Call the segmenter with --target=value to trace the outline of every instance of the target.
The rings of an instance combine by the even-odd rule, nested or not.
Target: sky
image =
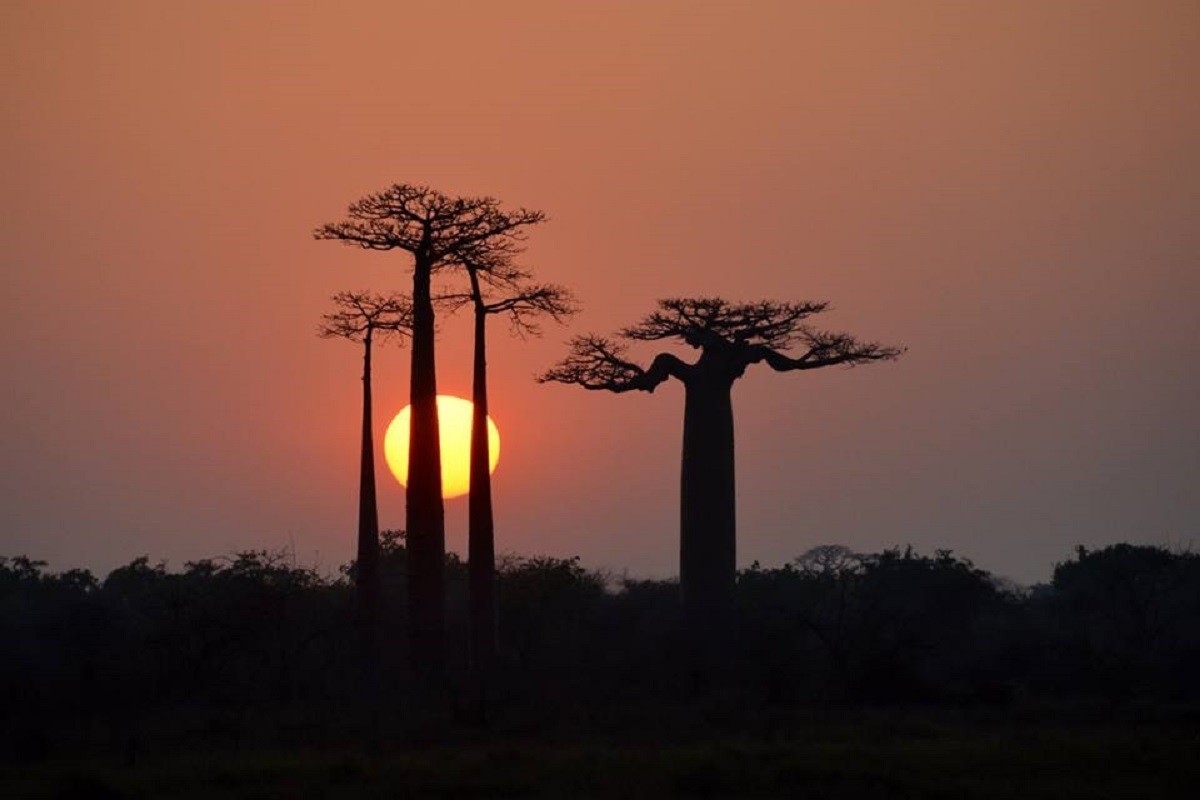
[[[789,374],[751,369],[735,388],[739,564],[780,565],[814,546],[946,548],[1017,582],[1042,581],[1081,544],[1200,545],[1200,223],[1200,6],[1192,2],[475,2],[15,2],[0,7],[2,268],[0,552],[103,572],[143,554],[172,565],[240,550],[289,548],[299,561],[331,572],[352,557],[356,520],[360,358],[353,344],[316,338],[316,323],[339,289],[402,290],[411,286],[407,257],[312,240],[314,226],[339,219],[352,200],[400,181],[546,211],[550,221],[532,231],[523,263],[542,279],[572,287],[583,309],[569,325],[523,341],[495,325],[490,344],[491,406],[503,443],[494,483],[499,550],[573,557],[618,576],[665,577],[677,573],[682,387],[618,395],[534,382],[579,332],[609,333],[643,317],[661,297],[719,295],[734,300],[830,300],[823,325],[909,349],[899,362]],[[470,319],[440,320],[438,390],[470,396]],[[376,436],[407,402],[408,352],[397,347],[376,354]],[[405,497],[380,458],[381,524],[402,528]],[[447,501],[448,547],[465,552],[465,499]]]

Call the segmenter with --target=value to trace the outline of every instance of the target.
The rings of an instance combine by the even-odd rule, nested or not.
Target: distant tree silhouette
[[[910,547],[889,549],[877,554],[860,554],[834,544],[812,549],[780,569],[764,569],[756,562],[737,576],[739,644],[756,667],[757,681],[776,700],[798,689],[797,668],[820,685],[825,698],[837,694],[873,702],[928,701],[936,698],[981,696],[1006,659],[1006,644],[1012,641],[1009,614],[1014,605],[992,576],[947,550],[937,550],[933,558],[920,555]]]
[[[454,263],[465,252],[483,258],[492,248],[503,250],[522,238],[524,227],[544,221],[543,212],[520,209],[506,211],[491,197],[451,197],[423,185],[397,184],[350,204],[345,220],[317,227],[313,236],[319,240],[334,240],[369,250],[409,252],[413,260],[413,312],[410,401],[412,407],[406,513],[409,579],[410,629],[414,660],[419,669],[440,672],[444,661],[445,595],[444,566],[445,544],[435,362],[435,318],[431,287],[433,272]]]
[[[412,308],[407,298],[393,295],[385,296],[363,292],[341,292],[331,297],[336,310],[323,316],[317,334],[323,338],[341,338],[360,343],[363,347],[363,394],[358,531],[355,574],[357,609],[361,624],[372,632],[377,624],[379,588],[379,535],[374,460],[372,406],[372,346],[374,342],[389,338],[408,335],[412,324]]]
[[[505,701],[490,708],[497,731],[517,732],[531,743],[592,742],[654,733],[655,737],[771,742],[831,721],[861,729],[879,703],[890,727],[895,703],[938,724],[984,719],[1058,732],[1108,720],[1122,733],[1097,741],[1107,753],[1127,742],[1130,719],[1162,731],[1178,748],[1149,763],[1156,770],[1185,754],[1200,693],[1200,555],[1140,544],[1082,551],[1055,569],[1054,582],[1019,592],[947,550],[924,556],[906,547],[859,554],[829,546],[772,569],[755,564],[739,572],[735,588],[737,637],[724,637],[727,668],[698,696],[693,639],[681,625],[676,581],[633,580],[583,567],[577,558],[497,556],[496,585],[505,645],[518,667],[495,670],[494,685]],[[9,782],[34,789],[28,780],[60,774],[63,765],[196,752],[237,755],[311,753],[352,742],[377,713],[383,724],[379,742],[402,748],[416,742],[452,748],[464,743],[463,731],[448,724],[446,705],[458,684],[386,679],[367,705],[348,703],[357,631],[345,623],[355,595],[344,568],[335,574],[297,563],[293,552],[249,550],[174,566],[142,555],[100,579],[83,568],[51,573],[38,559],[0,556],[0,687],[0,740]],[[380,531],[381,603],[391,614],[403,615],[407,555],[401,531]],[[446,564],[450,624],[455,632],[467,630],[467,566],[448,552]],[[381,640],[383,674],[393,678],[405,648],[402,636]],[[466,673],[465,649],[449,652],[456,674]],[[46,789],[45,796],[97,796]],[[344,773],[329,790],[345,793]]]
[[[1120,543],[1094,550],[1078,546],[1074,559],[1055,565],[1051,587],[1051,619],[1056,622],[1057,637],[1084,667],[1072,679],[1097,684],[1116,694],[1169,682],[1165,673],[1184,664],[1200,664],[1200,555],[1148,545]]]
[[[490,457],[487,422],[489,408],[487,385],[486,322],[490,315],[506,315],[512,330],[520,336],[540,335],[538,317],[547,316],[558,322],[575,312],[573,297],[567,289],[556,285],[532,283],[530,273],[513,265],[511,258],[516,248],[509,248],[508,252],[497,251],[465,256],[460,260],[469,280],[469,293],[461,298],[472,305],[474,326],[473,375],[472,397],[473,413],[470,447],[468,560],[472,665],[481,673],[486,672],[494,659],[497,648],[494,523],[490,471]]]
[[[790,303],[767,301],[737,304],[711,297],[660,300],[656,311],[619,333],[621,338],[636,341],[678,340],[701,352],[698,359],[690,364],[669,353],[658,353],[648,369],[626,358],[624,344],[592,334],[574,338],[570,355],[540,377],[539,381],[573,384],[592,390],[652,392],[669,377],[680,381],[686,388],[681,482],[680,581],[685,613],[693,622],[724,614],[730,605],[736,574],[736,543],[734,437],[731,388],[750,365],[763,362],[778,372],[810,370],[837,365],[849,366],[896,358],[903,350],[873,342],[860,342],[848,334],[815,330],[805,320],[829,308],[825,302]],[[797,345],[803,348],[798,355],[788,355],[784,350]]]

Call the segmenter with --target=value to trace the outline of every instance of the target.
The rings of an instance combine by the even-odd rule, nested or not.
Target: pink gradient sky
[[[354,533],[359,359],[352,345],[317,340],[314,327],[334,290],[406,288],[407,261],[310,240],[313,226],[338,218],[349,201],[393,182],[416,182],[546,210],[553,219],[532,235],[527,262],[542,278],[572,286],[585,310],[570,327],[527,342],[493,336],[493,414],[505,438],[496,480],[499,549],[582,557],[587,565],[662,577],[675,572],[682,391],[618,396],[534,383],[531,376],[560,357],[570,332],[606,332],[640,318],[660,296],[833,300],[827,325],[911,348],[899,363],[788,376],[750,372],[736,390],[740,563],[779,564],[822,542],[873,551],[894,544],[950,548],[1021,582],[1040,580],[1077,545],[1127,541],[1188,545],[1200,538],[1200,322],[1200,103],[1200,6],[1190,2],[1034,3],[241,3],[6,3],[0,11],[3,196],[3,430],[0,551],[104,571],[144,552],[175,564],[236,549],[293,546],[300,560],[330,569],[350,558]],[[441,391],[469,392],[469,327],[466,317],[444,320],[438,360]],[[406,402],[407,351],[380,355],[377,429]],[[402,525],[403,491],[381,474],[383,524]],[[448,503],[449,546],[465,549],[465,500]]]

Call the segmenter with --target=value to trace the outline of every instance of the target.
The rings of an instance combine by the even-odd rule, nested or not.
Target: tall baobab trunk
[[[722,618],[732,605],[736,567],[736,518],[733,421],[731,395],[732,378],[701,374],[693,374],[685,383],[685,403],[681,485],[681,544],[680,579],[686,616],[700,624]]]
[[[470,637],[472,664],[481,679],[491,667],[497,651],[497,615],[495,597],[495,565],[494,526],[490,474],[490,458],[488,428],[488,406],[486,372],[486,309],[477,302],[475,312],[473,380],[472,398],[473,408],[470,449],[469,522],[468,562],[470,605]]]
[[[379,717],[377,708],[382,679],[379,644],[379,598],[380,594],[378,517],[374,461],[372,397],[372,328],[368,325],[364,334],[362,435],[358,539],[356,566],[357,612],[359,644],[359,655],[362,670],[359,696],[364,709],[368,709],[369,724],[367,742],[368,748],[375,750],[378,746]]]
[[[439,428],[436,400],[435,345],[434,314],[431,297],[432,260],[427,243],[415,255],[413,297],[413,323],[410,389],[411,419],[406,511],[410,628],[413,661],[419,669],[440,672],[444,657],[444,512],[442,492]]]
[[[371,363],[372,332],[369,327],[364,335],[362,436],[358,533],[356,568],[356,582],[359,620],[368,636],[373,637],[377,619],[379,588],[379,555],[378,520],[374,463],[372,406]]]

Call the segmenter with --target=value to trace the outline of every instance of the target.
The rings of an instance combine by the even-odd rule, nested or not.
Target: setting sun
[[[469,401],[455,396],[437,395],[442,469],[443,498],[452,498],[467,494],[469,490],[470,444],[473,404]],[[393,474],[402,485],[407,485],[411,407],[406,405],[389,424],[384,441],[385,458]],[[488,422],[489,456],[489,472],[494,472],[499,459],[500,441],[498,428],[489,416]]]

